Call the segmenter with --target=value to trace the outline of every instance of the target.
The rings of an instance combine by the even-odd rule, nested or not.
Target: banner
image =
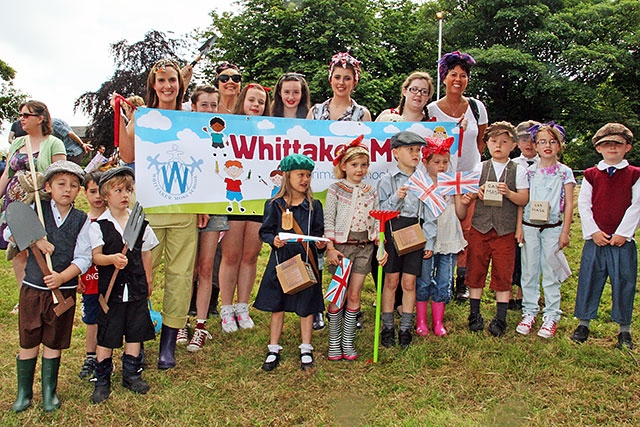
[[[232,115],[139,108],[135,114],[136,197],[149,213],[169,213],[174,212],[193,213],[262,215],[265,201],[276,193],[282,181],[282,172],[278,170],[280,160],[292,153],[308,155],[316,164],[311,183],[315,198],[324,202],[327,188],[335,181],[332,162],[337,148],[363,134],[365,144],[370,148],[371,164],[366,181],[373,185],[384,175],[395,169],[396,163],[391,153],[390,137],[399,131],[409,130],[425,137],[434,135],[438,137],[456,136],[456,141],[451,149],[453,168],[457,157],[459,129],[454,122],[365,122],[327,121]]]

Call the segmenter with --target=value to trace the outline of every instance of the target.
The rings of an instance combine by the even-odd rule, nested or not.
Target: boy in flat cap
[[[467,261],[466,283],[470,291],[470,311],[468,327],[473,333],[484,329],[484,321],[480,312],[480,303],[489,267],[491,261],[491,274],[490,289],[495,290],[497,306],[495,317],[491,320],[488,329],[493,336],[500,337],[506,332],[507,327],[506,318],[509,300],[511,295],[515,256],[515,235],[518,218],[518,210],[529,201],[529,187],[525,168],[510,160],[509,154],[516,146],[517,137],[515,127],[511,124],[505,121],[492,123],[485,131],[484,138],[491,155],[490,159],[479,164],[476,169],[481,172],[479,192],[472,219],[472,225],[467,239],[469,251]]]
[[[107,301],[108,311],[99,310],[97,320],[98,327],[97,338],[97,365],[95,371],[94,390],[90,400],[94,403],[100,403],[108,398],[111,390],[112,357],[113,349],[122,347],[124,336],[125,345],[122,360],[122,386],[138,394],[146,394],[151,387],[141,378],[142,366],[141,343],[155,338],[155,330],[150,317],[147,300],[151,292],[152,264],[151,249],[158,244],[158,240],[145,219],[134,246],[128,247],[125,255],[122,251],[124,248],[123,233],[130,215],[129,205],[134,190],[134,174],[132,169],[125,166],[108,170],[100,177],[99,192],[108,209],[91,224],[90,233],[93,261],[98,267],[98,290],[100,295],[105,295],[115,270],[118,271],[111,293]]]
[[[596,150],[602,155],[603,159],[595,166],[584,171],[584,177],[578,199],[578,206],[581,218],[584,244],[581,260],[574,316],[581,320],[571,337],[573,341],[581,343],[586,341],[589,335],[590,320],[596,318],[601,296],[607,277],[609,277],[612,289],[612,302],[611,319],[619,325],[618,341],[616,347],[620,349],[624,346],[633,349],[630,329],[636,287],[637,271],[637,255],[636,244],[633,237],[637,228],[640,215],[640,168],[632,166],[624,158],[626,153],[631,151],[633,134],[627,127],[617,123],[608,123],[597,131],[592,140]]]
[[[56,391],[62,350],[70,347],[71,336],[74,318],[74,310],[68,310],[59,316],[54,313],[54,303],[51,290],[58,287],[65,299],[71,297],[75,301],[76,288],[78,283],[78,275],[84,273],[91,266],[91,255],[89,237],[89,222],[85,213],[73,207],[73,203],[79,191],[85,173],[77,164],[62,159],[50,165],[45,172],[45,189],[51,196],[51,200],[42,204],[44,223],[48,240],[42,239],[35,244],[44,253],[51,255],[53,273],[44,277],[33,254],[33,250],[29,248],[29,254],[20,293],[19,327],[20,349],[17,359],[18,385],[17,398],[11,409],[16,412],[20,412],[30,407],[33,394],[32,388],[36,363],[40,345],[43,344],[42,365],[42,404],[45,412],[50,412],[61,406]]]
[[[384,266],[385,275],[382,296],[382,321],[381,342],[384,347],[391,347],[395,345],[394,306],[396,290],[400,281],[403,290],[402,309],[398,339],[400,346],[406,347],[412,342],[413,314],[416,298],[416,279],[421,273],[422,259],[432,257],[437,229],[437,219],[431,210],[412,192],[408,191],[407,182],[421,160],[421,147],[427,144],[425,139],[418,134],[408,131],[404,131],[391,136],[391,146],[393,155],[397,162],[397,168],[382,177],[378,184],[380,209],[400,211],[400,215],[390,221],[386,227],[385,248],[389,258]],[[420,223],[426,239],[425,246],[400,256],[394,244],[392,232],[415,224]]]

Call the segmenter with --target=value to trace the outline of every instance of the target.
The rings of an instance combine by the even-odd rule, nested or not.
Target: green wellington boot
[[[19,412],[26,410],[31,406],[31,400],[33,396],[33,392],[32,388],[36,363],[37,358],[21,360],[16,357],[18,384],[17,397],[11,408],[12,411]]]
[[[60,361],[60,357],[51,359],[47,359],[43,357],[42,360],[42,369],[41,373],[42,379],[42,388],[43,408],[45,412],[52,412],[60,407],[60,402],[56,393]]]

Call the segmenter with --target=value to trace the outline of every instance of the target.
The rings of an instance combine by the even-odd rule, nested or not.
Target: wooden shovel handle
[[[108,307],[108,303],[117,275],[120,270],[114,267],[114,271],[112,275],[106,292],[103,298],[100,294],[99,301],[105,313],[108,313],[109,309]],[[125,244],[121,252],[124,255],[126,255],[128,248],[127,244]]]
[[[31,250],[41,271],[44,276],[47,276],[51,274],[51,270],[49,269],[48,264],[45,259],[41,251],[34,245],[31,246]],[[52,289],[53,299],[54,297],[54,303],[57,304],[65,300],[65,299],[59,288],[54,288],[56,289]]]

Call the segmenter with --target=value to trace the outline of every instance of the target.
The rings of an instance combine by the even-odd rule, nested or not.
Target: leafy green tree
[[[13,80],[15,77],[16,71],[8,64],[0,59],[0,124],[6,120],[14,120],[19,110],[20,105],[27,100],[28,96],[22,92],[13,85]]]
[[[88,130],[96,142],[109,147],[113,147],[113,111],[110,106],[111,95],[116,92],[126,97],[133,95],[145,96],[146,90],[146,80],[152,65],[159,59],[166,58],[179,59],[176,53],[185,43],[181,40],[168,38],[164,33],[157,31],[149,31],[145,35],[143,40],[129,44],[127,40],[121,40],[111,45],[111,53],[114,59],[115,70],[111,78],[103,83],[97,91],[84,93],[74,102],[74,110],[79,109],[91,118]]]

